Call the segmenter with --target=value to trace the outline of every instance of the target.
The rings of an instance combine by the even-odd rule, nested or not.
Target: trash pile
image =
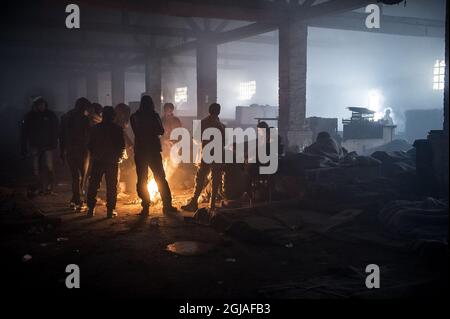
[[[394,151],[390,152],[382,151],[377,151],[368,156],[359,155],[355,152],[351,152],[342,157],[337,160],[323,155],[319,155],[304,153],[290,154],[280,161],[280,174],[304,175],[306,171],[311,170],[327,168],[369,167],[386,166],[396,166],[406,168],[406,171],[415,171],[415,154],[413,150],[408,152],[400,151]]]

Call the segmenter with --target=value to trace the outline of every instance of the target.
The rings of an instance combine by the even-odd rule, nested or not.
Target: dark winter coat
[[[88,144],[88,148],[92,160],[107,163],[115,163],[119,162],[123,155],[125,148],[125,143],[123,129],[119,126],[111,122],[107,122],[103,121],[93,127]]]
[[[134,149],[136,154],[140,153],[143,154],[152,154],[161,152],[161,147],[160,136],[164,135],[164,130],[159,114],[153,110],[141,108],[131,116],[130,121],[135,137]]]

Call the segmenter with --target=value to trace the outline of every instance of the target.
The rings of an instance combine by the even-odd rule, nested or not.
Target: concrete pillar
[[[172,86],[166,85],[168,86],[163,86],[162,92],[163,98],[163,99],[162,103],[171,102],[171,103],[175,103],[174,98],[175,94],[175,90]]]
[[[120,66],[114,66],[111,71],[111,93],[112,105],[114,108],[117,104],[126,102],[125,101],[125,77],[124,68]]]
[[[94,71],[93,71],[86,73],[86,98],[92,102],[98,102],[98,73]]]
[[[308,29],[306,24],[300,21],[288,21],[283,22],[280,26],[279,31],[279,129],[285,144],[291,149],[300,149],[312,142],[312,132],[306,129],[305,125],[306,107],[306,88],[307,66],[307,43]]]
[[[159,112],[161,108],[161,92],[162,94],[161,85],[162,80],[161,71],[161,59],[158,57],[147,56],[145,64],[145,93],[151,96],[154,102],[156,110]]]
[[[206,42],[202,42],[198,45],[196,54],[197,60],[197,116],[199,118],[204,118],[208,113],[208,108],[211,103],[217,102],[217,45],[211,44],[207,44]]]

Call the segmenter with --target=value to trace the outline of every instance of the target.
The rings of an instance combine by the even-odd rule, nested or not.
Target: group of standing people
[[[83,211],[87,206],[88,216],[94,216],[97,192],[104,176],[106,183],[106,195],[107,217],[117,216],[116,207],[119,172],[125,168],[119,165],[129,154],[133,153],[137,179],[136,188],[142,207],[141,216],[148,216],[151,200],[147,186],[149,169],[150,168],[156,181],[163,205],[163,214],[177,213],[177,209],[172,204],[172,195],[166,176],[161,152],[168,156],[173,142],[170,137],[172,130],[181,126],[181,122],[174,114],[174,104],[166,103],[163,108],[165,114],[161,119],[155,108],[152,98],[148,95],[143,95],[138,110],[132,114],[128,105],[121,103],[114,108],[110,106],[103,107],[97,103],[92,103],[86,98],[79,98],[76,102],[74,108],[61,116],[61,121],[48,107],[48,103],[41,97],[34,100],[32,110],[26,114],[22,123],[22,155],[31,154],[33,161],[33,172],[39,183],[38,190],[44,194],[52,193],[54,180],[53,154],[59,142],[60,159],[70,167],[72,195],[69,206],[76,211]],[[211,175],[210,209],[214,209],[222,181],[222,172],[227,176],[227,169],[220,163],[207,163],[201,160],[195,178],[195,186],[192,198],[181,209],[195,212],[198,208],[198,200],[207,182],[207,175]],[[209,115],[201,120],[201,135],[209,128],[217,128],[224,137],[225,127],[219,118],[221,107],[219,103],[212,103],[209,107]],[[230,177],[235,175],[242,179],[243,172],[232,175],[234,165],[229,165],[228,170]],[[126,132],[129,123],[134,135],[134,141]],[[211,141],[202,140],[202,148]],[[269,129],[267,124],[262,128]],[[130,175],[129,171],[123,175]]]
[[[176,213],[177,209],[173,206],[170,188],[165,175],[161,154],[162,149],[160,138],[165,132],[161,119],[150,96],[144,95],[141,99],[139,109],[131,116],[129,107],[122,103],[115,108],[108,106],[103,107],[84,98],[78,98],[74,108],[62,115],[60,122],[54,112],[49,110],[47,101],[41,97],[36,98],[33,102],[31,111],[26,114],[21,124],[21,153],[24,158],[31,154],[33,165],[33,174],[38,182],[33,192],[44,194],[52,194],[54,187],[54,172],[53,157],[59,141],[60,159],[69,166],[72,183],[72,196],[70,202],[70,208],[81,212],[87,203],[88,216],[95,216],[96,196],[103,176],[105,177],[107,194],[107,217],[117,216],[116,206],[119,165],[126,156],[126,148],[133,147],[137,178],[137,192],[142,201],[142,215],[149,215],[150,198],[147,186],[149,166],[153,173],[163,202],[163,212],[167,214]],[[173,105],[169,104],[165,107],[169,114],[163,118],[170,125],[182,125],[177,118],[173,119]],[[134,134],[134,144],[124,131],[129,121]],[[87,178],[88,179],[87,196],[83,196]]]

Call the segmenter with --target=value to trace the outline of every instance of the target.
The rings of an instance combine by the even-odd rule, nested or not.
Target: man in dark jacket
[[[107,217],[110,218],[117,216],[115,209],[117,196],[117,189],[119,162],[122,160],[125,148],[125,142],[122,128],[114,123],[115,112],[112,107],[106,106],[103,110],[103,115],[102,122],[94,126],[90,138],[88,146],[92,165],[87,196],[88,212],[88,216],[92,217],[95,213],[96,197],[103,175],[105,175],[107,195]]]
[[[33,173],[38,181],[38,191],[42,193],[51,193],[54,185],[53,153],[57,146],[58,134],[58,119],[54,112],[50,111],[47,103],[42,97],[38,97],[33,101],[32,110],[26,114],[22,122],[21,129],[21,153],[24,158],[30,150],[33,162]]]
[[[149,216],[150,196],[147,188],[148,176],[148,166],[152,171],[156,182],[163,202],[163,213],[168,214],[177,212],[176,208],[172,206],[171,192],[166,178],[161,156],[161,145],[160,138],[164,133],[164,131],[160,117],[155,111],[155,107],[152,98],[145,94],[141,99],[139,110],[132,115],[130,121],[135,137],[134,151],[137,175],[137,192],[142,201],[141,205],[143,209],[141,213],[142,216]]]
[[[63,161],[67,160],[70,169],[72,181],[72,196],[70,206],[75,210],[80,211],[82,207],[83,203],[81,196],[83,191],[84,180],[86,176],[88,165],[88,143],[91,126],[89,118],[86,114],[91,104],[87,99],[82,97],[77,100],[74,108],[62,116],[61,120],[60,135],[60,146],[61,158]]]
[[[202,155],[202,160],[196,174],[195,181],[195,188],[193,196],[187,204],[180,208],[187,211],[196,211],[198,208],[198,199],[202,191],[206,184],[206,179],[211,171],[211,185],[212,189],[211,191],[210,206],[211,210],[215,209],[216,200],[221,183],[222,169],[222,163],[207,163],[203,161],[203,152]],[[220,104],[216,103],[212,103],[209,107],[209,115],[201,120],[201,136],[205,130],[209,128],[216,128],[221,132],[222,144],[225,139],[225,125],[220,121],[219,116],[221,108]],[[202,148],[211,141],[209,140],[202,140]]]

